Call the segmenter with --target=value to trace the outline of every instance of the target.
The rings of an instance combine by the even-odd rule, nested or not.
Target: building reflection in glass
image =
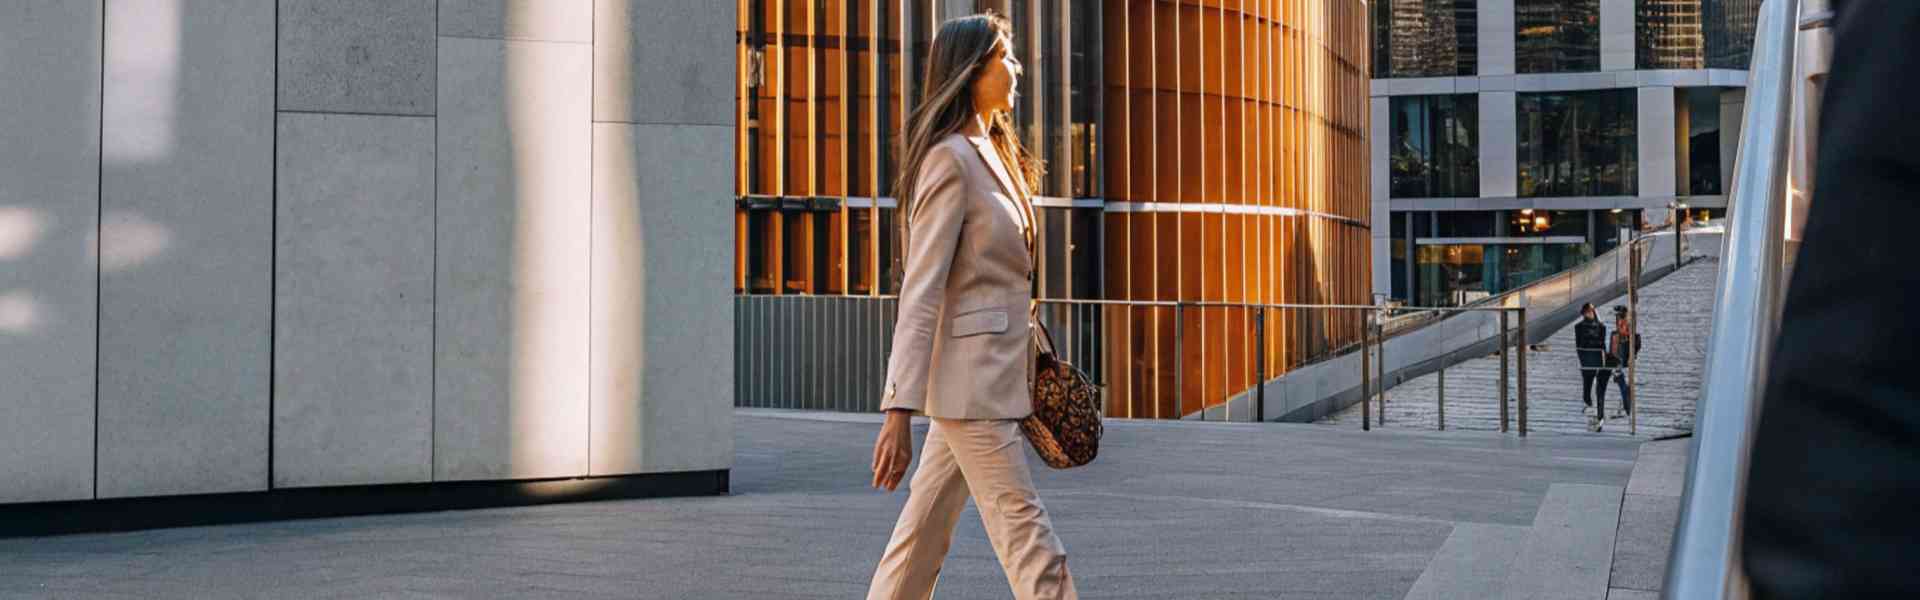
[[[1550,73],[1595,72],[1600,70],[1600,0],[1514,0],[1516,73]]]
[[[1395,96],[1390,99],[1391,181],[1390,196],[1397,198],[1468,197],[1479,196],[1478,100],[1475,94],[1433,96]]]
[[[1624,89],[1517,94],[1519,183],[1521,197],[1634,195],[1637,188],[1636,91]]]
[[[1476,74],[1478,38],[1477,0],[1376,0],[1370,5],[1372,12],[1373,59],[1372,78],[1411,77],[1471,76]]]

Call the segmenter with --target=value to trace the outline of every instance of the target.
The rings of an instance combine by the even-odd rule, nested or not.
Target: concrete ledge
[[[70,534],[378,514],[520,506],[606,500],[728,494],[730,470],[709,470],[606,477],[502,481],[482,481],[280,489],[256,492],[34,503],[0,506],[0,538]]]

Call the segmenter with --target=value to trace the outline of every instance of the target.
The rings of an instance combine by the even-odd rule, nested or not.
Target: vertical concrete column
[[[1375,96],[1370,99],[1370,197],[1372,246],[1372,289],[1383,293],[1391,291],[1391,242],[1390,219],[1391,97]]]
[[[734,80],[735,3],[704,0],[598,0],[595,5],[593,48],[593,131],[590,469],[593,475],[730,468],[732,462],[733,348],[732,265],[734,246]]]
[[[1637,145],[1638,195],[1644,199],[1666,200],[1676,195],[1676,132],[1675,87],[1638,87],[1637,94]],[[1655,219],[1649,212],[1649,222],[1665,222],[1666,218]]]
[[[1601,0],[1600,19],[1601,67],[1603,71],[1628,71],[1635,69],[1636,25],[1636,0]]]
[[[1477,7],[1477,26],[1478,48],[1477,66],[1479,76],[1494,76],[1511,75],[1515,74],[1515,37],[1514,0],[1480,0]]]
[[[270,350],[272,296],[275,55],[275,5],[263,2],[162,2],[107,0],[102,128],[98,408],[98,497],[114,497],[259,490],[268,486]]]
[[[438,15],[436,173],[434,479],[452,480],[586,476],[589,436],[588,380],[591,207],[592,4],[590,0],[442,1]]]
[[[87,499],[93,495],[95,393],[94,386],[98,262],[95,250],[99,212],[102,4],[64,0],[19,0],[0,3],[0,147],[0,503]]]
[[[1517,152],[1518,136],[1517,95],[1513,92],[1481,92],[1479,96],[1480,196],[1486,198],[1514,197],[1518,195],[1518,169]]]

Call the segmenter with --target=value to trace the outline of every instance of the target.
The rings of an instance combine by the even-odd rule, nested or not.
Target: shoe
[[[1587,429],[1591,432],[1597,433],[1601,431],[1602,427],[1600,420],[1589,415],[1588,420]]]

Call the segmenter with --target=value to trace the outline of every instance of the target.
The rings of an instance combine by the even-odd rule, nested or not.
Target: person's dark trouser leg
[[[1583,402],[1587,407],[1593,407],[1593,395],[1592,391],[1597,377],[1597,372],[1590,367],[1581,367],[1582,390]]]
[[[1628,382],[1624,374],[1624,369],[1617,370],[1612,378],[1618,389],[1622,398],[1622,410],[1629,412],[1633,410],[1633,402],[1632,391],[1629,387]],[[1602,385],[1603,391],[1605,386],[1603,381]]]

